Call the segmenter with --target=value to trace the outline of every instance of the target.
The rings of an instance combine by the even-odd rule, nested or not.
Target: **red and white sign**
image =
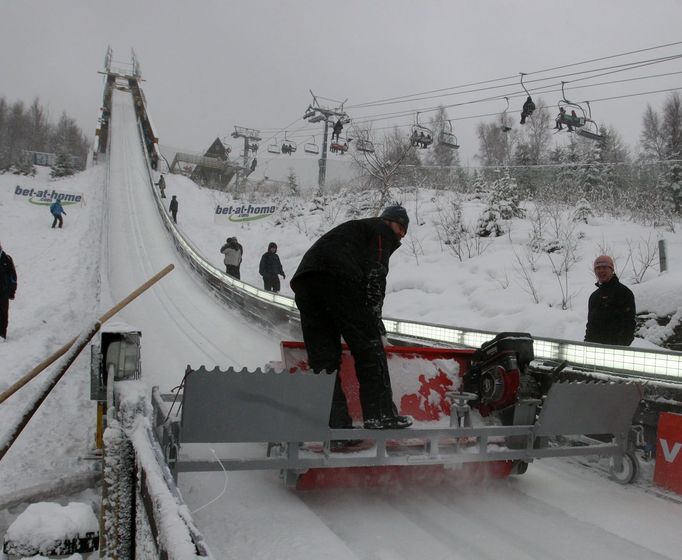
[[[657,436],[656,464],[654,474],[654,483],[669,490],[682,494],[682,414],[670,413],[661,413],[659,417]]]

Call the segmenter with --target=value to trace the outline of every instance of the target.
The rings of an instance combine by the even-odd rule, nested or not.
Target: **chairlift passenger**
[[[531,117],[534,111],[535,111],[536,107],[530,95],[529,95],[524,103],[522,108],[520,124],[523,125],[525,124],[526,118]]]
[[[336,142],[340,142],[339,141],[340,134],[343,129],[343,123],[342,123],[340,118],[339,118],[333,127],[332,138],[332,142],[334,142],[334,138],[336,137]]]

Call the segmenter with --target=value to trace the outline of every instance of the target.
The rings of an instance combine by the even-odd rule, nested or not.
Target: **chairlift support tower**
[[[350,118],[343,109],[344,102],[342,102],[338,108],[332,109],[324,108],[320,106],[314,93],[310,90],[313,100],[313,104],[309,105],[303,117],[306,120],[311,123],[324,122],[323,140],[321,157],[318,161],[319,168],[318,177],[318,189],[321,191],[325,184],[326,178],[326,168],[328,148],[328,136],[329,122],[331,118],[336,117],[341,120],[344,125],[350,122]]]
[[[245,178],[247,174],[249,155],[251,151],[257,151],[257,146],[256,142],[261,142],[260,131],[258,130],[234,125],[234,131],[231,135],[234,139],[242,138],[244,142],[242,168],[238,172],[236,178],[236,187],[239,188],[242,176]]]

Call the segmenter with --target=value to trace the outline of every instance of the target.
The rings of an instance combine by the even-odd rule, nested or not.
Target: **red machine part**
[[[390,346],[385,348],[391,377],[394,400],[399,406],[400,414],[409,415],[418,421],[435,421],[450,415],[449,403],[445,398],[446,391],[459,389],[462,374],[469,370],[473,350],[417,347],[404,347]],[[344,344],[341,365],[342,386],[347,397],[350,416],[356,421],[363,420],[359,397],[359,387],[355,373],[353,360],[347,347]],[[285,341],[281,343],[281,352],[285,367],[291,370],[295,369],[308,370],[307,356],[303,342]]]
[[[445,397],[447,391],[460,389],[462,376],[469,370],[474,350],[462,349],[388,346],[386,349],[395,403],[399,405],[400,414],[409,415],[419,422],[435,422],[450,416],[450,406]],[[507,460],[487,463],[466,463],[455,469],[447,468],[440,465],[402,466],[386,466],[310,469],[299,476],[296,487],[300,490],[337,487],[387,487],[424,483],[435,484],[455,480],[477,481],[492,477],[497,478],[509,476],[513,464]],[[344,345],[340,374],[348,402],[350,414],[354,421],[361,421],[362,415],[359,398],[359,386],[355,375],[354,364],[348,348]],[[280,345],[285,368],[308,370],[307,356],[303,342],[284,341]],[[488,412],[514,396],[518,387],[518,370],[515,384],[507,382],[502,397],[490,403]]]

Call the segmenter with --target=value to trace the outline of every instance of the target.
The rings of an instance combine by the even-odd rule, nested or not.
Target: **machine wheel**
[[[610,462],[610,475],[612,479],[621,484],[629,484],[635,481],[639,473],[640,468],[638,459],[634,453],[629,451],[623,455],[622,464],[622,469],[618,471],[615,470],[613,458]]]
[[[513,475],[520,475],[525,474],[528,468],[529,463],[525,461],[519,460],[512,460],[512,466],[510,474]]]

